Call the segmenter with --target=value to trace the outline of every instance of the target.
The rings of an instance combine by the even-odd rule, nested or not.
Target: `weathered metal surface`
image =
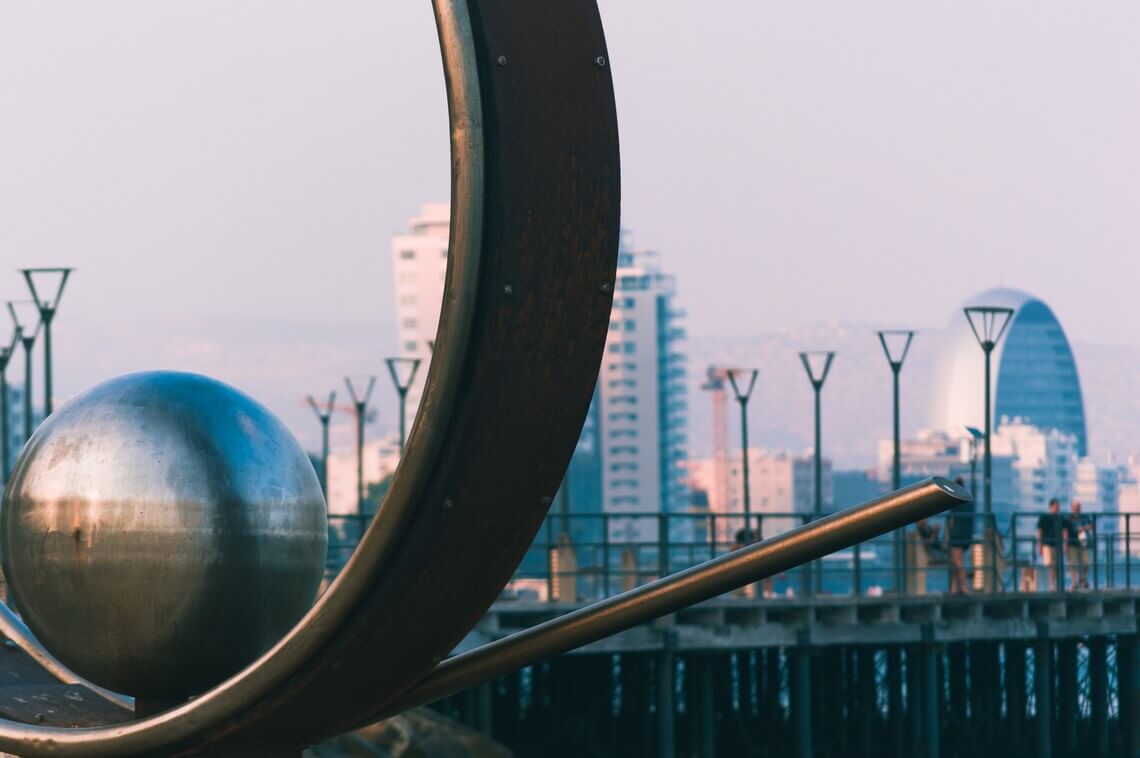
[[[0,602],[0,634],[7,638],[5,649],[10,653],[20,651],[22,655],[0,656],[0,682],[6,683],[3,677],[8,672],[13,660],[21,661],[28,658],[38,671],[45,673],[48,677],[47,681],[56,681],[64,684],[81,685],[121,708],[130,711],[134,708],[133,698],[101,688],[80,677],[61,663],[37,640],[21,619],[4,604]]]
[[[7,686],[0,688],[0,717],[25,723],[68,728],[89,727],[126,722],[134,717],[133,712],[115,705],[86,687],[79,685],[51,683],[53,684]]]

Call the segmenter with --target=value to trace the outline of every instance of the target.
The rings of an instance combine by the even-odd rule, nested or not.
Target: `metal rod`
[[[893,447],[892,490],[898,491],[901,487],[900,392],[899,388],[901,363],[891,363],[893,379]],[[905,551],[905,534],[901,530],[895,532],[893,542],[894,547],[895,579],[896,592],[902,592],[905,587],[906,560]]]
[[[796,528],[774,538],[744,548],[575,611],[446,661],[382,715],[387,715],[437,700],[502,674],[598,640],[779,573],[942,512],[959,503],[970,501],[968,492],[945,479],[933,478]]]

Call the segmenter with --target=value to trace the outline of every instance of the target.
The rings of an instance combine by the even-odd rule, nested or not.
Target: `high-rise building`
[[[934,476],[954,479],[961,477],[967,487],[980,495],[982,491],[982,445],[973,446],[963,427],[961,436],[937,430],[919,430],[914,439],[900,439],[901,484],[906,485]],[[1018,506],[1013,458],[995,447],[993,451],[992,484],[994,511],[1007,511]],[[893,463],[893,440],[880,440],[878,450],[877,479],[890,483]]]
[[[680,344],[685,334],[680,322],[684,314],[675,306],[676,290],[674,279],[662,271],[656,252],[633,250],[623,234],[609,332],[598,380],[598,404],[602,450],[601,487],[603,509],[608,512],[685,512],[689,507],[684,465],[687,443],[686,366]],[[611,522],[610,539],[645,541],[653,538],[657,526],[647,519],[628,520],[618,519]]]
[[[420,215],[409,220],[409,232],[392,237],[392,248],[398,343],[398,353],[405,358],[419,358],[422,362],[409,389],[406,408],[408,429],[413,421],[421,399],[439,320],[448,257],[450,212],[448,203],[428,203],[423,205]]]
[[[675,280],[662,271],[656,253],[631,249],[624,235],[620,251],[611,323],[596,391],[576,451],[551,513],[590,514],[621,512],[653,513],[686,511],[690,503],[683,465],[687,445],[685,364],[680,345],[685,333],[679,324],[684,314],[676,306]],[[408,419],[410,423],[420,402],[441,306],[449,240],[449,205],[430,202],[409,223],[409,231],[392,239],[399,351],[402,356],[424,360],[408,395]],[[645,519],[630,531],[630,523],[611,527],[611,538],[656,538],[656,525]],[[571,520],[574,539],[592,540],[588,519]]]
[[[1018,418],[1043,430],[1055,429],[1076,438],[1078,455],[1084,457],[1089,453],[1082,393],[1075,360],[1062,326],[1048,305],[1032,295],[1014,289],[998,288],[982,292],[963,305],[1007,307],[1014,311],[1005,334],[991,354],[991,388],[992,418],[995,423],[1003,417]],[[930,411],[930,427],[958,435],[965,426],[981,428],[984,422],[984,354],[962,310],[958,309],[952,315],[936,367]]]

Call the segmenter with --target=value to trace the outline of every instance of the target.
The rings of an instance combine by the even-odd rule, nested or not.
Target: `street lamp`
[[[332,390],[329,394],[327,405],[321,408],[311,394],[307,396],[307,400],[317,417],[322,429],[321,483],[326,499],[328,495],[329,435],[329,424],[334,408],[336,392]]]
[[[44,419],[53,412],[52,389],[52,357],[51,324],[62,296],[65,285],[73,268],[35,268],[21,269],[40,315],[40,320],[44,328],[45,341],[44,346]],[[41,297],[34,280],[38,275],[43,283],[43,277],[58,277],[58,284],[54,296],[46,299]]]
[[[0,485],[6,484],[11,465],[10,456],[9,400],[6,372],[7,367],[20,339],[22,330],[19,326],[13,326],[12,336],[9,345],[0,346]]]
[[[735,397],[740,406],[741,412],[741,435],[744,525],[746,543],[752,541],[750,502],[749,469],[749,451],[747,405],[756,383],[758,375],[758,369],[732,369],[726,372]],[[746,386],[737,382],[737,374],[747,375],[748,379]]]
[[[977,448],[979,442],[985,438],[985,434],[980,430],[975,427],[967,426],[965,428],[970,435],[970,449],[971,481],[970,485],[971,491],[971,497],[976,500],[977,496],[976,478]]]
[[[822,513],[822,466],[821,443],[821,392],[835,355],[835,351],[806,351],[799,354],[800,358],[814,390],[814,494],[813,508],[814,518],[818,519]],[[817,564],[815,571],[815,588],[817,592],[822,591],[822,572]]]
[[[814,391],[815,426],[814,441],[814,500],[813,513],[818,518],[822,513],[821,435],[821,391],[835,356],[835,351],[808,351],[799,354]]]
[[[393,382],[399,397],[399,450],[402,456],[406,438],[406,400],[409,389],[413,382],[421,362],[420,358],[387,358],[386,362]],[[405,373],[402,369],[407,369]]]
[[[891,369],[893,377],[893,445],[892,490],[896,491],[901,488],[900,403],[899,396],[899,376],[915,333],[913,330],[880,330],[877,334]],[[905,539],[904,530],[896,530],[893,541],[893,547],[896,578],[896,587],[902,589],[905,585]]]
[[[376,380],[375,376],[371,376],[364,395],[359,398],[350,377],[345,378],[346,385],[353,403],[357,435],[358,515],[363,515],[365,498],[364,489],[363,460],[364,434],[365,417],[367,404],[373,391]]]
[[[983,490],[984,512],[988,531],[990,517],[992,510],[992,464],[991,443],[992,429],[991,380],[991,353],[1006,329],[1014,312],[1012,308],[1004,307],[975,306],[964,308],[964,312],[975,336],[985,355],[985,397],[984,430]]]
[[[36,312],[34,301],[8,301],[7,306],[14,324],[21,331],[21,341],[24,351],[25,372],[24,393],[24,431],[25,443],[32,435],[33,428],[32,391],[32,360],[31,356],[35,341],[42,323]]]
[[[975,336],[985,355],[984,376],[985,385],[984,396],[985,410],[984,414],[983,509],[983,565],[988,565],[993,569],[983,574],[984,589],[991,592],[997,585],[996,550],[992,510],[992,454],[991,449],[992,427],[991,380],[991,353],[1009,325],[1014,310],[1007,307],[974,306],[964,308],[964,312]]]

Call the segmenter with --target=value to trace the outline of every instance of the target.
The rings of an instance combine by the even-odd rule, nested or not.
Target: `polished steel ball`
[[[322,576],[327,546],[326,511],[320,485],[310,460],[283,424],[251,398],[219,382],[192,374],[159,372],[130,375],[106,382],[59,408],[38,429],[17,460],[0,512],[0,560],[17,609],[43,644],[73,671],[107,688],[153,701],[176,701],[205,690],[243,668],[287,632],[312,605]]]

